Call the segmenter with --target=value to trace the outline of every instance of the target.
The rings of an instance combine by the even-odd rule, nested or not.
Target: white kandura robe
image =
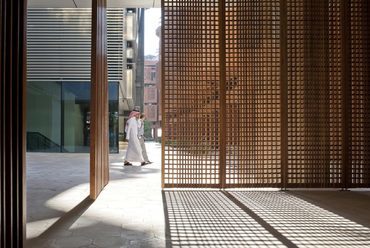
[[[139,129],[137,118],[133,117],[128,120],[125,131],[126,131],[126,138],[128,141],[128,145],[126,153],[125,160],[131,162],[144,162],[143,156],[142,155],[142,151],[139,139],[138,138],[138,127]]]

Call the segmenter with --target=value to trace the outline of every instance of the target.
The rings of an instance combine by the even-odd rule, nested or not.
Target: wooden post
[[[160,62],[161,78],[160,76],[161,84],[160,88],[161,100],[160,98],[161,107],[160,105],[161,111],[162,124],[161,145],[161,182],[162,190],[165,186],[165,161],[166,131],[166,122],[165,101],[165,95],[166,97],[165,90],[165,73],[164,66],[165,68],[164,60],[165,56],[164,51],[164,44],[166,40],[164,38],[165,29],[165,25],[167,25],[165,22],[164,0],[162,0],[161,3],[162,8],[161,9],[161,23],[160,44],[161,44],[160,49]]]
[[[226,53],[226,46],[225,41],[226,43],[225,30],[225,0],[219,0],[219,24],[218,22],[219,29],[219,66],[220,76],[219,80],[220,84],[219,98],[220,100],[219,104],[220,108],[219,122],[220,126],[219,131],[219,155],[220,153],[219,160],[219,172],[220,188],[225,188],[226,184],[226,138],[227,140],[226,134],[227,130],[226,121]]]
[[[349,186],[349,177],[348,173],[350,172],[349,168],[350,164],[350,144],[349,146],[351,129],[350,130],[351,122],[351,51],[350,16],[350,0],[342,0],[341,5],[341,17],[342,49],[342,112],[342,175],[342,188],[346,190]]]
[[[25,140],[25,106],[26,72],[26,33],[27,11],[27,0],[0,0],[0,247],[8,247],[15,248],[22,247],[25,240],[26,209],[25,186]]]
[[[93,0],[92,5],[92,34],[91,83],[91,124],[90,135],[91,139],[90,150],[90,196],[92,199],[96,199],[101,191],[109,181],[109,159],[108,124],[108,88],[107,65],[107,31],[106,8],[106,0]]]
[[[281,188],[286,190],[287,186],[288,160],[288,72],[287,65],[288,67],[287,34],[287,7],[286,0],[280,0],[280,60],[280,79],[281,83],[280,88],[280,92],[281,128]]]

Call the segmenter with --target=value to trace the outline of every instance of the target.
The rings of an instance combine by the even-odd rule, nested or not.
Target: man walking
[[[145,144],[144,131],[144,127],[145,115],[143,114],[141,114],[139,120],[138,119],[139,124],[138,137],[140,142],[142,153],[142,155],[146,164],[150,164],[153,162],[149,161],[148,156],[146,150]]]
[[[133,164],[130,162],[141,162],[141,165],[146,165],[145,161],[142,155],[141,145],[139,140],[138,137],[139,124],[138,120],[140,115],[140,112],[134,111],[132,111],[126,124],[125,130],[126,132],[126,138],[128,141],[128,145],[125,157],[124,164],[126,166],[130,166]]]

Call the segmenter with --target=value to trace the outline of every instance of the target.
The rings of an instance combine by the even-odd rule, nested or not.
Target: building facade
[[[157,139],[157,129],[159,125],[160,120],[158,119],[159,105],[159,95],[157,77],[157,73],[158,61],[157,57],[152,57],[146,56],[144,67],[144,81],[145,85],[144,92],[144,112],[146,116],[146,119],[150,124],[151,133],[150,131],[150,137],[146,138],[152,138]]]
[[[27,46],[28,50],[27,57],[28,68],[27,73],[27,151],[68,152],[88,152],[90,145],[90,116],[91,40],[91,8],[29,8],[28,15]],[[125,113],[134,107],[139,90],[135,90],[140,83],[135,81],[139,78],[136,74],[142,66],[138,63],[138,54],[137,50],[142,40],[136,39],[142,30],[139,26],[144,10],[132,8],[110,8],[107,12],[107,39],[108,61],[109,101],[109,144],[111,152],[119,152],[119,140],[123,135],[123,126]]]
[[[161,88],[161,68],[160,57],[154,56],[145,56],[144,71],[144,82],[145,86],[144,91],[144,112],[148,121],[150,124],[151,133],[151,137],[147,138],[152,138],[157,141],[161,135],[161,100],[160,96]],[[156,31],[157,36],[160,37],[160,27],[158,27]]]

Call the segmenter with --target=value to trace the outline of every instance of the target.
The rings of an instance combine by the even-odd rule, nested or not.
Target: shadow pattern
[[[370,247],[370,229],[363,226],[311,203],[285,192],[261,192],[245,191],[243,192],[229,192],[232,196],[268,223],[276,230],[286,237],[299,247]]]
[[[272,192],[264,191],[162,191],[166,220],[166,248],[179,247],[370,247],[370,229],[288,193],[276,191]]]
[[[264,228],[250,216],[246,215],[244,211],[234,204],[226,195],[219,191],[164,191],[163,194],[166,213],[167,248],[172,247],[255,247],[285,247],[285,245]]]

